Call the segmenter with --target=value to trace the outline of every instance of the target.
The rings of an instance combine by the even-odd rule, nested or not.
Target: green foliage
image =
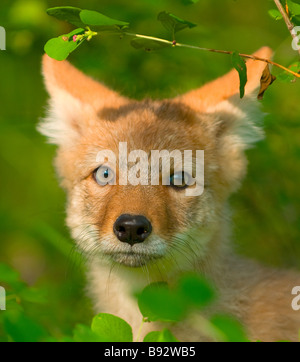
[[[176,33],[187,28],[191,28],[196,27],[196,24],[190,22],[186,20],[184,20],[172,14],[165,11],[158,13],[158,19],[167,30],[172,34],[174,39]]]
[[[275,9],[270,9],[272,10],[268,10],[270,11],[268,12],[270,16],[276,20],[281,20],[283,17],[279,10]]]
[[[215,298],[215,294],[214,290],[206,280],[196,275],[191,274],[185,276],[180,279],[175,287],[171,288],[165,283],[154,283],[145,288],[141,293],[137,294],[139,308],[144,318],[145,318],[149,321],[177,321],[181,320],[192,310],[196,308],[200,309],[210,304]]]
[[[57,19],[66,21],[73,25],[78,27],[93,26],[98,26],[100,31],[109,30],[114,30],[118,29],[120,30],[129,26],[129,23],[110,18],[96,11],[87,10],[83,10],[75,7],[55,7],[47,10],[47,14],[57,18]]]
[[[106,16],[98,12],[94,11],[86,10],[82,10],[80,13],[80,19],[87,25],[94,26],[98,27],[99,31],[110,30],[112,31],[118,29],[116,30],[121,30],[127,28],[129,25],[129,23],[113,19]]]
[[[47,14],[56,18],[59,20],[66,21],[75,26],[84,28],[87,25],[80,19],[80,14],[82,10],[79,8],[67,6],[68,7],[58,7],[47,9]]]
[[[59,61],[64,60],[86,40],[91,40],[93,36],[97,35],[97,33],[90,30],[89,26],[94,26],[100,32],[105,31],[118,32],[128,27],[129,23],[110,18],[96,11],[87,10],[83,10],[79,8],[67,6],[68,7],[57,7],[48,9],[47,14],[61,20],[67,21],[69,23],[78,27],[79,28],[67,34],[49,40],[44,47],[45,52],[51,57]],[[77,35],[76,40],[72,37]]]
[[[218,330],[218,332],[222,334],[223,336],[223,341],[226,342],[247,342],[249,341],[246,336],[244,329],[238,321],[228,316],[221,315],[217,315],[213,317],[212,317],[210,321]]]
[[[186,313],[187,313],[185,301],[183,300],[182,296],[175,291],[169,288],[166,283],[154,283],[145,288],[142,293],[138,294],[138,304],[143,317],[150,321],[155,321],[159,320],[164,321],[178,321],[183,318]]]
[[[214,289],[208,281],[204,278],[197,275],[190,274],[185,276],[179,280],[177,288],[178,292],[183,298],[185,300],[186,306],[201,308],[205,307],[213,302],[216,297],[216,293]]]
[[[26,306],[28,303],[36,305],[42,304],[46,302],[45,292],[37,289],[28,287],[20,278],[19,274],[12,268],[5,264],[1,263],[0,268],[1,285],[6,287],[7,295],[6,311],[0,312],[0,320],[5,331],[8,341],[21,342],[31,342],[40,341],[48,334],[42,325],[28,316],[25,310]]]
[[[9,340],[16,342],[34,342],[41,341],[46,334],[46,332],[40,325],[29,318],[23,313],[19,311],[13,312],[10,308],[10,312],[5,314],[4,321],[3,325],[6,332],[9,337]]]
[[[289,14],[292,21],[294,20],[297,24],[300,18],[300,2],[299,2],[296,0],[287,0],[287,3],[289,11],[290,14]]]
[[[127,322],[120,318],[111,314],[101,313],[94,317],[90,327],[83,324],[77,324],[70,335],[63,335],[58,338],[49,334],[41,323],[25,313],[25,306],[27,302],[35,305],[42,304],[47,304],[47,295],[42,289],[29,287],[21,281],[19,275],[11,268],[4,264],[0,264],[1,279],[6,281],[6,287],[11,288],[7,297],[8,301],[8,310],[1,314],[4,330],[8,340],[17,342],[26,341],[30,342],[43,341],[53,342],[57,341],[80,342],[133,342],[132,328]],[[203,308],[210,305],[215,299],[215,294],[214,290],[208,281],[197,275],[189,274],[179,279],[176,285],[171,288],[165,283],[153,283],[137,294],[138,305],[143,316],[142,324],[155,321],[166,322],[176,322],[181,321],[189,315],[195,313],[200,313]],[[208,323],[212,323],[224,340],[243,340],[242,328],[237,321],[230,318],[216,316]],[[144,337],[144,342],[174,342],[178,341],[168,328],[163,328],[162,330],[149,333]]]
[[[169,12],[163,11],[159,13],[157,18],[172,36],[173,41],[171,42],[165,39],[149,36],[124,32],[129,24],[121,21],[110,18],[98,12],[89,10],[82,10],[78,8],[70,7],[55,7],[57,8],[48,9],[47,13],[61,20],[65,20],[74,25],[78,26],[87,25],[87,32],[80,28],[76,30],[77,38],[72,40],[70,34],[50,40],[44,48],[47,54],[57,60],[63,60],[81,44],[85,39],[90,40],[99,33],[90,30],[89,26],[96,26],[101,31],[110,30],[113,34],[117,31],[121,32],[121,35],[134,36],[135,38],[131,41],[131,45],[136,49],[142,49],[148,51],[158,50],[164,48],[172,46],[178,46],[202,50],[211,51],[218,53],[232,54],[232,62],[239,75],[240,83],[240,98],[244,97],[247,80],[247,65],[243,58],[245,57],[238,52],[222,51],[183,44],[178,44],[175,38],[176,33],[187,28],[193,28],[197,25],[187,20],[184,20]],[[296,4],[291,1],[290,7],[292,12],[291,15],[292,18],[300,13],[300,5]],[[274,19],[279,20],[283,17],[278,9],[272,9],[268,12]],[[268,86],[264,85],[257,98],[262,99],[264,93],[276,78],[272,76]],[[282,68],[279,64],[273,63],[273,64]],[[291,71],[287,68],[286,73]],[[265,60],[259,59],[259,61],[267,61]]]
[[[143,342],[179,342],[174,336],[168,329],[164,329],[161,331],[154,331],[147,334],[144,339]]]
[[[109,314],[102,313],[94,317],[91,328],[93,332],[97,334],[103,341],[110,342],[132,342],[133,340],[132,330],[129,324],[120,318]]]
[[[70,340],[73,340],[75,342],[102,342],[104,341],[102,337],[100,336],[89,327],[88,326],[79,324],[79,325],[76,326],[73,332],[73,339]]]
[[[245,88],[247,81],[247,68],[246,64],[244,60],[239,54],[238,52],[234,52],[232,55],[232,63],[234,67],[237,71],[239,75],[240,81],[240,98],[243,98],[245,93]]]
[[[291,82],[295,80],[295,77],[291,74],[287,72],[281,72],[283,73],[279,74],[277,78],[282,81],[285,82]],[[290,69],[295,72],[300,74],[300,62],[295,62],[289,66],[289,70]]]
[[[81,28],[78,28],[67,34],[49,40],[46,44],[44,48],[45,52],[51,57],[55,59],[60,61],[64,60],[85,41],[85,38],[75,41],[73,40],[73,36],[76,35],[81,35],[85,33],[85,30]]]

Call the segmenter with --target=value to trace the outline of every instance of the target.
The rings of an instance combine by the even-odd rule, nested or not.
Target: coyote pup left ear
[[[125,103],[126,99],[106,87],[100,83],[85,75],[74,67],[68,61],[56,61],[45,54],[43,58],[42,69],[46,88],[50,96],[50,105],[48,115],[39,127],[39,131],[48,137],[50,142],[59,145],[71,142],[82,133],[83,129],[87,127],[92,120],[95,121],[98,111],[105,106],[113,108]]]

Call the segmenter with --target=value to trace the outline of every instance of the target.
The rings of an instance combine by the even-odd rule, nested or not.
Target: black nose
[[[152,228],[150,221],[145,217],[141,215],[136,215],[122,214],[116,221],[113,228],[115,234],[121,242],[125,242],[131,245],[133,245],[137,243],[141,243],[151,234]]]

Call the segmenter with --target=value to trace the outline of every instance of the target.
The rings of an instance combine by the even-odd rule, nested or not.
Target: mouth
[[[145,266],[145,265],[155,261],[162,257],[161,255],[138,253],[133,251],[130,251],[126,252],[122,252],[106,253],[106,254],[113,262],[126,266],[134,268]]]

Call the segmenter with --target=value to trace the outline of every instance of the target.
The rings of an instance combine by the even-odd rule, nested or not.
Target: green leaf
[[[187,311],[187,306],[184,299],[177,293],[169,289],[166,283],[154,283],[147,286],[141,293],[137,295],[138,299],[138,304],[141,312],[144,317],[150,321],[177,321],[181,320]]]
[[[171,44],[160,42],[155,41],[155,40],[139,38],[133,38],[135,39],[131,40],[131,45],[136,49],[141,49],[146,51],[150,51],[157,50],[171,46]]]
[[[101,338],[102,341],[109,342],[132,342],[133,340],[132,328],[130,326],[127,322],[120,318],[111,314],[101,313],[94,317],[91,328],[93,332],[97,334],[97,336]]]
[[[283,17],[279,10],[275,9],[272,9],[268,11],[269,15],[276,20],[281,20]]]
[[[179,291],[189,304],[201,308],[206,306],[212,302],[215,298],[215,292],[211,285],[208,282],[208,281],[201,277],[196,275],[186,275],[179,281],[178,286]]]
[[[100,27],[100,30],[108,30],[123,29],[128,27],[129,23],[113,19],[106,16],[98,12],[89,10],[82,10],[80,13],[80,18],[83,23],[87,25]]]
[[[144,339],[143,342],[179,342],[174,336],[168,329],[164,329],[161,331],[154,331],[147,334]]]
[[[14,291],[17,292],[23,289],[26,285],[25,283],[21,281],[19,273],[11,267],[5,264],[1,263],[0,264],[0,285],[4,287],[7,285],[13,288]]]
[[[300,16],[294,16],[293,19],[292,19],[295,26],[300,26]]]
[[[292,75],[294,74],[289,73],[285,71],[281,73],[276,77],[281,81],[286,82],[290,82],[295,80],[295,76]],[[297,62],[288,67],[290,68],[289,69],[295,72],[300,74],[300,62]]]
[[[24,301],[23,300],[28,302],[40,304],[44,304],[47,303],[47,294],[46,290],[38,289],[34,288],[30,287],[32,288],[25,288],[18,293],[18,295],[22,301]]]
[[[80,28],[76,29],[68,34],[63,35],[56,38],[50,39],[46,44],[44,48],[45,51],[50,57],[59,61],[65,60],[69,55],[69,54],[75,50],[83,43],[85,39],[84,39],[80,41],[79,40],[75,42],[73,40],[73,36],[76,35],[80,35],[85,33],[84,29]],[[66,41],[62,39],[64,38],[68,38],[68,40]]]
[[[215,315],[217,316],[212,317],[210,321],[216,327],[217,327],[224,337],[224,342],[248,342],[249,340],[247,339],[245,331],[242,325],[236,320],[228,316],[219,315]]]
[[[182,19],[172,14],[165,11],[158,14],[158,19],[167,30],[174,36],[177,32],[187,28],[192,28],[197,26],[197,25],[190,22]]]
[[[24,315],[18,312],[14,313],[9,312],[5,312],[4,321],[4,328],[6,332],[11,338],[15,342],[37,342],[41,340],[46,334],[45,330],[39,325],[35,322]]]
[[[293,16],[299,16],[300,14],[300,3],[298,3],[295,1],[287,0],[287,4],[289,9],[289,11],[292,15]]]
[[[14,313],[23,313],[24,311],[24,309],[22,305],[15,299],[9,299],[6,303],[6,311],[8,311]],[[10,297],[10,295],[7,295],[8,299]]]
[[[232,63],[235,69],[238,71],[240,80],[240,98],[243,98],[245,93],[245,88],[247,81],[247,68],[246,64],[244,60],[239,54],[238,52],[234,52],[232,55]]]
[[[9,266],[5,264],[1,263],[0,264],[0,284],[2,283],[6,283],[10,285],[16,283],[20,282],[20,278],[19,273]]]
[[[85,23],[82,22],[80,18],[80,13],[82,9],[74,7],[68,6],[64,7],[57,7],[51,8],[47,10],[47,14],[56,18],[60,20],[66,21],[73,25],[77,27],[85,27]]]
[[[103,339],[96,333],[91,330],[91,328],[85,325],[83,325],[79,324],[78,326],[77,324],[73,332],[73,336],[74,342],[103,342]]]

